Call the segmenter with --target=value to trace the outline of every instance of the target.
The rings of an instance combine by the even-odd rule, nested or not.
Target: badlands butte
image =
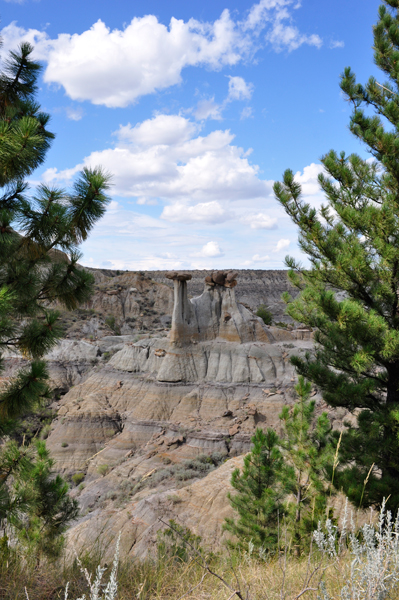
[[[232,514],[227,496],[232,470],[242,465],[242,457],[250,448],[250,439],[256,427],[281,429],[278,416],[283,405],[294,403],[296,375],[289,361],[291,355],[311,351],[313,333],[286,317],[280,295],[287,290],[294,294],[285,271],[256,271],[120,272],[92,269],[96,282],[96,290],[90,302],[76,311],[61,315],[66,337],[47,357],[55,390],[54,415],[47,441],[57,469],[71,480],[71,493],[80,503],[81,515],[68,531],[68,548],[86,549],[98,544],[112,553],[116,536],[121,532],[121,553],[143,557],[154,551],[161,519],[173,519],[202,536],[204,543],[211,547],[220,542],[224,518]],[[255,312],[261,304],[267,305],[273,316],[273,324],[267,327]],[[333,426],[338,428],[351,416],[342,409],[330,413]],[[7,360],[9,376],[23,359],[11,353]],[[314,393],[318,413],[328,409],[315,388]]]

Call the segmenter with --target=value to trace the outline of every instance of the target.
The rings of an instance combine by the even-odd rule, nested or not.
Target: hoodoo
[[[195,342],[219,339],[231,342],[243,343],[253,341],[261,341],[268,342],[273,341],[273,336],[268,332],[261,319],[255,316],[241,304],[236,301],[234,288],[237,284],[237,272],[231,271],[217,271],[205,278],[205,289],[199,297],[189,300],[187,292],[187,281],[191,279],[191,274],[175,271],[166,273],[166,277],[174,281],[174,305],[170,338],[170,344],[178,346],[183,346]]]

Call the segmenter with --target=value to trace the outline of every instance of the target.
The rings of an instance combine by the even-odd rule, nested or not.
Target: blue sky
[[[204,0],[200,3],[177,0],[67,0],[0,0],[0,13],[3,42],[2,57],[24,39],[35,45],[35,56],[44,63],[38,99],[43,109],[51,114],[51,129],[57,135],[45,162],[31,178],[32,188],[38,181],[67,188],[83,165],[101,165],[113,174],[112,203],[83,246],[83,265],[121,269],[257,268],[266,269],[284,268],[284,255],[300,257],[295,228],[273,197],[272,186],[287,167],[296,172],[306,198],[317,206],[323,201],[317,183],[321,156],[332,148],[368,155],[348,131],[350,109],[339,91],[339,76],[345,66],[351,66],[362,84],[373,74],[382,79],[372,61],[372,25],[377,21],[378,0],[261,0]]]

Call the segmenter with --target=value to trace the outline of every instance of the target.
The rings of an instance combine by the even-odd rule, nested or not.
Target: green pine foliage
[[[286,494],[285,483],[287,476],[287,468],[279,447],[279,438],[275,431],[269,428],[265,434],[259,427],[251,439],[253,447],[250,453],[245,456],[242,471],[235,469],[232,474],[231,483],[236,493],[229,493],[228,497],[233,508],[238,514],[238,519],[227,518],[224,525],[224,529],[233,534],[238,540],[238,547],[247,548],[250,541],[257,550],[268,551],[275,551],[278,543],[278,522],[284,513],[282,501]]]
[[[72,192],[41,185],[32,196],[28,196],[28,187],[22,178],[30,174],[43,161],[53,135],[46,129],[49,117],[41,112],[34,99],[40,66],[29,58],[33,48],[27,43],[21,45],[19,52],[12,52],[0,77],[0,182],[2,187],[0,201],[0,349],[17,349],[31,362],[29,368],[21,372],[0,396],[0,426],[35,404],[49,397],[47,370],[40,358],[56,344],[63,333],[57,321],[58,313],[54,308],[58,303],[71,310],[89,298],[93,288],[93,277],[77,265],[79,258],[78,244],[85,239],[96,221],[104,214],[108,200],[106,193],[109,186],[109,177],[99,168],[83,170],[74,185]]]
[[[340,462],[334,481],[357,506],[380,505],[384,497],[389,498],[388,506],[396,513],[399,503],[399,215],[399,0],[385,0],[379,9],[379,19],[374,28],[374,60],[387,79],[379,82],[372,76],[365,86],[358,84],[350,68],[345,69],[341,78],[341,89],[353,108],[349,129],[366,147],[372,158],[365,160],[356,154],[348,155],[331,151],[321,159],[326,173],[319,175],[319,182],[326,198],[326,204],[318,211],[302,200],[301,187],[295,180],[291,169],[284,172],[283,181],[274,185],[275,195],[299,229],[299,245],[310,261],[310,268],[305,268],[290,257],[286,258],[290,279],[302,292],[294,301],[287,297],[288,312],[294,319],[316,329],[316,352],[302,357],[295,357],[292,361],[298,372],[320,388],[326,401],[333,407],[344,407],[357,415],[357,427],[349,427],[342,439]],[[370,469],[370,477],[365,490],[363,484]]]
[[[55,555],[60,546],[66,525],[77,513],[76,504],[67,494],[68,486],[62,478],[52,473],[53,464],[42,440],[30,447],[20,446],[8,439],[15,433],[17,419],[51,398],[48,369],[42,357],[57,344],[63,332],[58,322],[57,305],[72,310],[91,296],[94,278],[77,264],[80,257],[78,246],[88,235],[93,226],[104,213],[109,200],[107,193],[111,178],[99,168],[83,170],[70,192],[43,185],[31,193],[24,179],[42,164],[54,135],[47,130],[49,115],[43,113],[35,99],[40,65],[31,59],[32,46],[24,42],[16,52],[11,52],[0,73],[0,370],[4,372],[4,353],[10,350],[19,352],[26,360],[26,365],[0,390],[0,525],[4,534],[11,526],[21,542],[35,548],[38,554]]]
[[[0,479],[2,483],[0,487],[0,530],[7,534],[12,526],[13,535],[17,535],[19,542],[25,546],[28,554],[34,557],[37,564],[43,555],[53,559],[58,556],[63,546],[63,535],[69,522],[78,516],[78,506],[77,501],[70,498],[68,494],[68,485],[62,477],[53,473],[54,462],[50,457],[44,441],[37,440],[34,444],[28,447],[18,447],[15,440],[3,445],[0,454]]]
[[[298,383],[295,388],[299,399],[293,407],[284,406],[280,416],[284,428],[285,436],[281,443],[285,460],[291,468],[287,473],[286,490],[289,495],[286,504],[286,523],[290,531],[292,543],[298,555],[309,544],[312,534],[317,528],[319,522],[325,518],[327,507],[327,501],[331,492],[331,487],[327,482],[334,458],[334,452],[331,440],[331,425],[326,412],[316,419],[315,414],[316,402],[310,398],[312,388],[311,383],[300,376]]]

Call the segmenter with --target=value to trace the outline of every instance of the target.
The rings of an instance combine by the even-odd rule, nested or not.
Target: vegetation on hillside
[[[372,158],[366,160],[355,154],[329,152],[321,159],[325,170],[318,178],[327,202],[318,211],[303,200],[301,187],[295,180],[292,170],[285,171],[282,183],[276,183],[274,189],[276,197],[299,229],[299,245],[309,259],[310,267],[305,268],[293,258],[286,257],[290,280],[302,292],[294,301],[287,295],[288,313],[292,318],[315,329],[316,352],[291,358],[298,372],[320,388],[326,402],[333,407],[344,407],[357,414],[357,427],[349,426],[343,435],[338,466],[334,482],[356,504],[381,506],[384,497],[389,499],[389,505],[395,512],[399,507],[399,260],[399,97],[398,61],[399,57],[399,0],[385,0],[379,9],[379,19],[374,28],[374,61],[387,79],[379,82],[372,76],[365,86],[358,84],[351,68],[346,68],[341,77],[341,90],[353,108],[349,129],[366,147]],[[367,489],[363,491],[363,481],[369,476]]]

